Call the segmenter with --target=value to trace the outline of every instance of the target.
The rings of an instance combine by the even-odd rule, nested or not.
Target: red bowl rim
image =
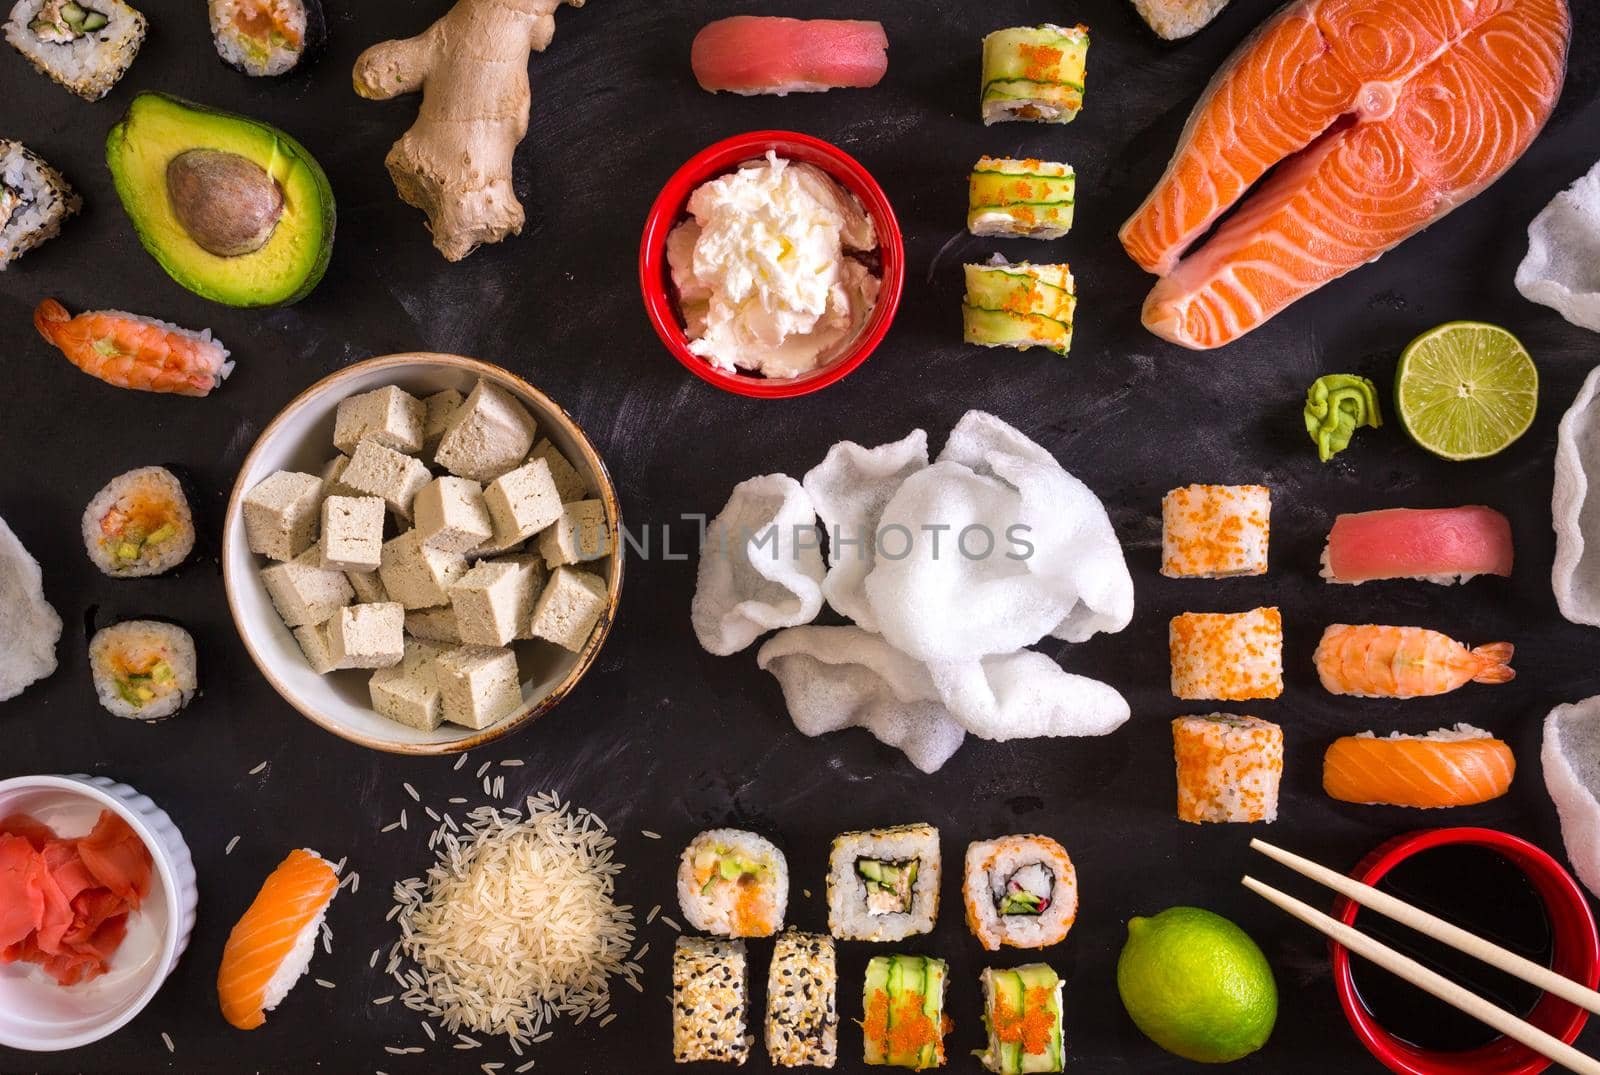
[[[1497,830],[1473,827],[1422,830],[1398,836],[1377,847],[1351,871],[1351,876],[1371,886],[1405,860],[1425,850],[1450,845],[1476,845],[1501,853],[1527,876],[1541,897],[1551,918],[1555,969],[1594,989],[1600,982],[1600,938],[1587,899],[1575,880],[1553,857],[1528,841]],[[1518,1042],[1502,1036],[1475,1050],[1444,1052],[1417,1049],[1390,1034],[1362,1005],[1355,990],[1348,949],[1330,940],[1333,979],[1340,1003],[1356,1036],[1374,1057],[1399,1075],[1535,1075],[1549,1067],[1551,1062]],[[1588,1018],[1587,1011],[1548,993],[1541,998],[1529,1016],[1531,1021],[1569,1045],[1577,1038]],[[1361,907],[1341,896],[1335,903],[1334,915],[1346,924],[1354,924]]]
[[[903,237],[887,195],[863,165],[835,145],[809,135],[785,130],[758,130],[724,139],[695,154],[670,177],[650,209],[640,243],[639,280],[649,321],[664,344],[685,368],[705,381],[727,391],[753,398],[790,398],[817,391],[844,378],[874,351],[889,330],[902,295],[905,265]],[[878,299],[854,347],[820,369],[796,378],[780,379],[725,373],[689,351],[667,283],[666,240],[671,228],[680,220],[690,194],[698,185],[768,152],[819,166],[861,201],[877,231],[882,272]]]

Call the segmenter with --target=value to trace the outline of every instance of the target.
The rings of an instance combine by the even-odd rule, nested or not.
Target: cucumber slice
[[[968,305],[963,307],[964,331],[965,342],[994,347],[1010,347],[1022,350],[1035,346],[1041,346],[1063,356],[1069,354],[1072,332],[1072,325],[1035,315],[1014,315],[1004,311],[982,309]]]
[[[893,1005],[889,989],[889,979],[893,957],[877,956],[870,960],[866,972],[863,999],[864,1023],[864,1062],[870,1065],[882,1065],[888,1063],[888,1043],[887,1034],[881,1039],[876,1039],[866,1032],[865,1015],[871,1011],[877,997],[883,997],[891,1014]]]
[[[966,302],[975,307],[1024,314],[1037,314],[1056,320],[1070,323],[1075,306],[1074,281],[1066,265],[1035,265],[1025,262],[1005,265],[965,265]]]

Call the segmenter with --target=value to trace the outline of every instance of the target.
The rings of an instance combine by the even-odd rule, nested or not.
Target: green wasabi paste
[[[1371,380],[1354,374],[1333,374],[1317,378],[1308,391],[1304,414],[1306,428],[1312,440],[1317,446],[1320,460],[1325,463],[1347,447],[1356,430],[1361,427],[1380,428],[1382,423],[1376,388]]]

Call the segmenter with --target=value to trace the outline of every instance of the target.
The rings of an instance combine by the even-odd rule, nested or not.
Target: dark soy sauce
[[[1514,864],[1495,851],[1474,845],[1450,845],[1419,852],[1392,870],[1376,887],[1533,961],[1548,966],[1553,956],[1553,936],[1547,912],[1535,888]],[[1464,1051],[1484,1046],[1498,1036],[1496,1031],[1354,954],[1349,961],[1358,999],[1370,1014],[1391,1034],[1418,1048],[1437,1051]],[[1540,990],[1370,910],[1360,912],[1357,928],[1510,1012],[1526,1017],[1541,997]]]

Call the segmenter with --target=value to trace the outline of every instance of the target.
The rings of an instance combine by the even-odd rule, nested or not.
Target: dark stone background
[[[1342,868],[1391,835],[1425,824],[1482,824],[1510,830],[1560,853],[1558,826],[1538,773],[1539,722],[1550,707],[1600,690],[1600,633],[1563,622],[1550,595],[1549,493],[1556,422],[1600,353],[1600,339],[1519,298],[1510,284],[1530,217],[1600,153],[1599,5],[1579,0],[1571,75],[1550,127],[1504,181],[1438,225],[1219,353],[1189,354],[1145,334],[1136,314],[1150,281],[1120,251],[1114,231],[1158,176],[1194,99],[1220,61],[1273,7],[1271,0],[1237,0],[1209,30],[1174,48],[1157,43],[1121,0],[861,3],[605,0],[562,11],[553,48],[533,61],[534,114],[515,175],[530,218],[524,235],[449,266],[431,249],[419,215],[395,199],[381,157],[414,117],[416,101],[362,102],[349,89],[349,69],[361,47],[424,28],[444,0],[330,4],[332,47],[307,77],[251,81],[217,62],[198,2],[145,0],[153,31],[130,74],[106,101],[82,103],[0,49],[0,135],[24,140],[77,184],[88,208],[62,235],[0,277],[7,404],[0,426],[0,512],[43,563],[47,592],[67,624],[56,675],[0,707],[0,775],[86,771],[128,780],[171,812],[194,851],[203,901],[190,950],[151,1007],[115,1037],[68,1055],[0,1054],[3,1071],[475,1071],[505,1048],[388,1057],[381,1046],[426,1043],[414,1016],[368,1001],[393,990],[367,957],[392,941],[386,886],[426,866],[423,826],[376,835],[409,801],[402,780],[433,802],[474,793],[475,767],[369,753],[317,729],[276,697],[235,640],[214,552],[224,501],[240,461],[261,428],[301,387],[355,359],[409,349],[456,351],[503,364],[537,383],[581,421],[608,462],[632,525],[670,526],[680,549],[694,532],[680,512],[715,512],[737,480],[769,471],[803,474],[841,437],[876,444],[924,425],[936,446],[966,408],[988,408],[1043,443],[1105,499],[1135,574],[1139,613],[1125,633],[1052,649],[1068,668],[1106,678],[1130,697],[1134,720],[1106,739],[968,744],[938,776],[925,777],[860,731],[812,741],[791,730],[776,685],[747,654],[719,660],[701,652],[687,627],[693,562],[633,562],[619,624],[594,670],[566,704],[491,755],[528,761],[504,772],[514,790],[552,788],[600,813],[620,835],[621,896],[640,910],[672,902],[674,856],[695,830],[733,822],[772,834],[791,856],[795,923],[823,928],[822,882],[829,839],[840,830],[927,819],[945,834],[945,912],[934,935],[908,947],[952,960],[953,1068],[976,1070],[966,1051],[981,1046],[977,973],[987,960],[961,922],[958,860],[967,840],[1030,829],[1060,837],[1079,867],[1083,912],[1069,940],[1047,956],[1067,978],[1067,1028],[1075,1071],[1168,1072],[1189,1067],[1143,1040],[1117,1002],[1113,972],[1128,916],[1198,903],[1240,921],[1271,957],[1283,998],[1272,1041],[1240,1073],[1376,1071],[1338,1012],[1321,939],[1238,887],[1247,868],[1325,904],[1325,895],[1248,853],[1246,829],[1185,826],[1174,820],[1169,718],[1210,708],[1176,703],[1166,689],[1165,623],[1177,611],[1283,606],[1289,683],[1283,699],[1249,708],[1285,726],[1289,748],[1276,841]],[[765,403],[725,395],[684,374],[648,329],[635,285],[636,239],[649,202],[676,165],[714,139],[763,126],[814,132],[859,157],[885,185],[906,233],[910,268],[902,311],[884,347],[845,383],[801,400]],[[164,89],[280,124],[319,156],[339,197],[338,247],[321,288],[291,309],[251,313],[212,305],[171,283],[137,245],[102,164],[102,137],[139,89]],[[1498,459],[1460,466],[1432,459],[1391,423],[1322,467],[1299,424],[1304,387],[1321,372],[1357,371],[1387,383],[1401,347],[1425,327],[1463,316],[1493,319],[1521,335],[1543,372],[1542,409],[1532,432]],[[261,1030],[245,1036],[219,1019],[212,981],[224,939],[268,869],[299,845],[350,858],[364,884],[331,909],[336,948],[312,967],[336,992],[303,983]],[[702,22],[739,11],[882,18],[892,39],[890,74],[878,89],[779,99],[706,96],[691,81],[688,43]],[[1421,731],[1461,719],[1489,727],[1511,742],[1524,770],[1505,799],[1439,816],[1334,804],[1320,792],[1320,753],[1334,736],[1368,728]],[[1517,576],[1448,590],[1410,582],[1330,590],[1316,577],[1320,542],[1337,511],[1486,502],[1511,516],[1518,544]],[[77,372],[32,332],[29,311],[47,295],[73,308],[125,308],[218,332],[239,360],[227,386],[203,401],[116,391]],[[1309,658],[1323,626],[1332,621],[1421,623],[1476,643],[1505,638],[1519,645],[1515,683],[1402,704],[1332,698],[1317,687]],[[82,505],[114,473],[161,461],[194,476],[208,540],[192,562],[169,578],[112,582],[90,569],[76,535]],[[1072,356],[981,351],[959,343],[960,264],[994,251],[1072,261],[1082,295]],[[975,99],[980,35],[997,27],[1051,19],[1093,26],[1087,108],[1071,127],[979,124]],[[1221,583],[1165,581],[1156,573],[1161,493],[1191,481],[1269,483],[1276,497],[1271,575]],[[182,717],[151,727],[113,719],[95,705],[84,658],[89,628],[144,613],[185,622],[199,642],[204,695]],[[1080,174],[1078,224],[1068,238],[1045,246],[971,239],[962,232],[966,171],[980,152],[1069,160]],[[670,929],[649,926],[644,996],[619,988],[612,1026],[565,1028],[536,1054],[541,1072],[669,1071]],[[841,963],[841,1070],[858,1068],[859,978],[870,948],[846,944]],[[763,978],[768,944],[752,945]]]

